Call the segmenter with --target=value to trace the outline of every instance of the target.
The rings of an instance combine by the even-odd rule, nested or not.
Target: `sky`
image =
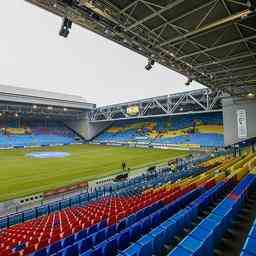
[[[193,82],[188,88],[184,85],[187,79],[183,76],[160,65],[156,64],[150,72],[144,69],[147,62],[146,58],[81,27],[74,25],[68,38],[63,38],[58,35],[61,24],[61,18],[22,0],[2,0],[0,8],[0,22],[1,26],[0,39],[0,84],[52,91],[82,96],[89,102],[95,103],[99,106],[135,100],[201,88],[200,84]]]

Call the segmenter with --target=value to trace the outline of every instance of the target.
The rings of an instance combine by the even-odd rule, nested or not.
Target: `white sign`
[[[247,128],[246,111],[243,109],[239,109],[241,110],[237,110],[237,117],[238,133],[238,138],[241,139],[246,139],[247,137]]]

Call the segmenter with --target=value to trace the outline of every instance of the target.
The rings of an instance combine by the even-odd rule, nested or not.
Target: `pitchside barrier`
[[[194,168],[193,170],[186,171],[182,171],[175,174],[171,174],[166,172],[158,173],[152,177],[148,177],[145,175],[132,180],[128,182],[129,186],[124,186],[120,185],[117,187],[121,188],[113,192],[113,188],[110,190],[104,189],[97,189],[91,193],[84,193],[70,198],[33,208],[34,209],[24,211],[16,214],[9,215],[0,219],[0,229],[7,228],[16,224],[31,220],[41,216],[49,214],[67,208],[86,205],[89,201],[95,200],[103,196],[108,195],[112,193],[119,193],[126,192],[130,189],[131,190],[142,188],[146,189],[158,186],[169,181],[174,182],[180,179],[185,178],[192,175],[196,175],[205,171],[198,168]]]
[[[32,145],[34,144],[23,146],[12,146],[8,144],[4,145],[1,145],[0,150],[5,150],[19,148],[32,148],[49,147],[55,147],[59,146],[61,147],[67,145],[80,145],[85,143],[77,142],[73,142],[75,143],[71,143],[57,144],[50,144]]]
[[[94,191],[86,193],[82,193],[78,195],[65,199],[57,201],[44,205],[39,206],[32,209],[9,215],[0,219],[0,229],[2,229],[26,221],[57,211],[67,208],[79,205],[84,205],[90,201],[97,199],[103,196],[108,195],[129,187],[133,187],[137,184],[141,184],[143,179],[147,178],[146,176],[141,176],[129,180],[125,182],[121,182],[112,186],[101,186],[94,188]],[[148,178],[147,180],[148,183]]]
[[[117,141],[107,141],[105,142],[89,142],[89,144],[101,145],[114,146],[123,146],[135,148],[146,148],[165,149],[185,150],[190,151],[188,150],[199,151],[211,151],[215,149],[217,147],[211,146],[202,146],[198,144],[171,144],[157,143],[145,142],[125,141],[115,142]],[[222,147],[218,147],[218,150],[224,150],[224,148]]]
[[[142,185],[142,180],[145,179],[144,185],[146,186],[149,181],[146,176],[137,177],[126,182],[122,182],[116,186],[108,187],[101,187],[95,188],[94,192],[88,193],[83,193],[79,195],[71,197],[67,199],[60,200],[49,204],[36,207],[32,209],[9,215],[0,219],[0,229],[6,228],[38,217],[49,214],[53,212],[61,210],[67,208],[80,205],[84,205],[89,202],[97,199],[101,197],[130,187],[133,187],[139,184]]]
[[[114,184],[110,186],[101,186],[94,188],[93,192],[82,193],[78,195],[72,197],[36,207],[34,208],[13,214],[0,218],[0,229],[8,228],[8,227],[45,215],[67,208],[75,206],[84,205],[89,202],[97,199],[103,196],[119,193],[134,189],[137,185],[138,188],[147,188],[154,187],[167,182],[174,182],[179,179],[185,178],[189,176],[202,173],[204,170],[194,167],[190,167],[192,166],[210,159],[216,157],[229,154],[229,152],[225,151],[217,152],[211,154],[207,154],[194,157],[190,157],[186,158],[184,162],[183,169],[174,174],[166,171],[166,167],[160,169],[154,176],[150,175],[146,175],[138,176],[134,178]]]

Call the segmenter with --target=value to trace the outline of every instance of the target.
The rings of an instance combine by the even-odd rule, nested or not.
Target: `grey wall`
[[[252,98],[227,98],[222,101],[223,106],[224,128],[224,138],[225,144],[226,146],[240,142],[253,137],[256,137],[256,99]],[[238,129],[237,114],[237,110],[239,110],[243,109],[247,112],[246,113],[247,138],[242,139],[238,137]]]
[[[87,120],[85,119],[80,119],[82,120],[66,121],[64,122],[65,124],[66,125],[82,136],[85,139],[87,139]]]
[[[108,122],[90,123],[89,122],[85,117],[84,119],[72,121],[66,121],[65,124],[69,127],[71,128],[79,134],[85,139],[87,140],[91,140],[93,138],[98,134],[110,126],[112,122]]]
[[[112,122],[108,122],[110,121],[106,122],[92,123],[87,122],[87,139],[89,140],[91,139],[110,126]]]

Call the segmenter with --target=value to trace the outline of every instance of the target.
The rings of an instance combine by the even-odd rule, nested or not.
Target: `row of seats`
[[[123,219],[118,223],[118,227],[119,233],[113,233],[113,237],[109,237],[107,234],[110,227],[106,227],[106,228],[88,236],[80,241],[80,240],[75,239],[72,244],[63,248],[64,240],[58,242],[58,254],[55,250],[56,255],[68,256],[69,255],[98,255],[100,256],[115,255],[117,251],[123,250],[127,248],[131,241],[135,241],[143,234],[144,234],[164,221],[180,209],[185,207],[190,201],[192,201],[199,196],[208,188],[214,185],[214,183],[209,183],[207,173],[205,174],[193,179],[185,180],[184,179],[183,184],[190,184],[190,186],[185,185],[185,191],[183,191],[183,197],[179,191],[178,191],[173,194],[168,194],[158,203],[163,203],[158,210],[150,213],[150,208],[147,207],[134,214],[129,215],[128,217]],[[33,254],[35,256],[50,255],[50,248],[56,245],[51,245]],[[186,193],[196,186],[200,186],[200,188],[194,189],[191,193]],[[146,193],[150,192],[154,190],[147,190]],[[203,184],[200,181],[206,180]],[[135,219],[137,223],[133,223]],[[119,227],[126,228],[121,230],[122,229]]]
[[[152,176],[148,177],[143,175],[135,177],[126,181],[116,183],[109,185],[104,186],[104,188],[94,191],[90,193],[83,193],[72,197],[68,199],[66,199],[30,209],[19,213],[4,217],[0,218],[0,229],[6,228],[23,222],[31,220],[50,213],[79,205],[84,205],[90,201],[103,196],[105,191],[106,194],[110,194],[118,196],[129,196],[134,195],[148,188],[160,186],[169,182],[176,182],[177,180],[186,178],[186,177],[198,175],[204,172],[205,168],[200,168],[194,167],[190,169],[184,169],[180,171],[175,173],[167,172],[159,172],[156,176]],[[219,162],[225,159],[221,157],[209,161]],[[199,162],[208,160],[206,159],[202,159],[194,160]]]
[[[244,245],[241,253],[240,256],[255,256],[256,254],[256,218],[250,230]]]
[[[128,231],[126,234],[125,244],[121,248],[117,243],[107,239],[100,244],[92,248],[82,255],[93,256],[98,256],[115,255],[118,251],[120,255],[144,256],[151,255],[161,255],[163,250],[164,244],[173,239],[175,235],[182,231],[184,227],[188,225],[195,219],[199,212],[201,210],[211,203],[211,202],[217,198],[222,196],[232,189],[234,185],[235,179],[233,178],[229,178],[231,179],[221,182],[214,186],[213,179],[206,180],[202,186],[203,189],[214,187],[206,192],[201,196],[188,205],[187,207],[176,214],[161,224],[161,219],[158,225],[152,230],[148,232],[148,234],[142,237],[138,236],[136,240],[132,237]],[[68,255],[67,251],[63,251],[61,256]],[[108,254],[109,250],[107,249],[110,245],[111,249],[110,254]],[[241,182],[239,186],[243,186],[243,182]],[[79,255],[76,250],[76,252],[74,255]],[[176,255],[183,255],[181,252]],[[220,178],[220,173],[216,175]],[[140,232],[140,234],[144,234],[144,232]],[[133,243],[129,248],[128,246],[132,243]],[[167,214],[165,217],[169,217]]]
[[[126,198],[107,197],[95,202],[89,204],[84,207],[76,207],[68,209],[40,218],[36,220],[17,225],[4,231],[0,237],[1,249],[0,254],[7,255],[13,253],[13,249],[17,246],[24,245],[24,250],[19,250],[19,254],[27,253],[43,247],[81,230],[86,228],[93,224],[95,224],[102,220],[107,219],[109,224],[113,224],[132,213],[149,205],[161,199],[178,196],[182,193],[185,193],[189,187],[182,190],[176,189],[176,192],[171,193],[172,190],[168,189],[151,190],[140,195]]]
[[[165,144],[194,144],[199,145],[205,147],[223,147],[224,145],[224,138],[222,134],[214,134],[208,133],[210,134],[204,133],[206,134],[194,133],[196,134],[191,134],[182,136],[178,136],[170,138],[158,138],[153,141],[154,143]]]
[[[191,256],[196,255],[201,256],[205,255],[214,256],[214,247],[220,242],[222,237],[228,228],[232,225],[232,221],[244,204],[247,196],[250,190],[255,186],[256,180],[256,175],[249,174],[244,178],[224,200],[211,212],[209,216],[202,221],[185,239],[181,241],[179,245],[171,252],[170,252],[169,256],[180,256],[178,255]]]
[[[164,250],[164,245],[170,243],[174,238],[177,235],[187,226],[189,226],[196,217],[201,209],[203,209],[208,205],[215,199],[220,196],[232,186],[232,182],[230,181],[228,182],[223,182],[219,183],[209,190],[205,192],[200,196],[193,201],[183,209],[178,212],[173,216],[165,221],[161,224],[128,248],[128,249],[120,253],[120,255],[139,255],[143,256],[150,255],[160,255]]]
[[[160,201],[152,205],[141,210],[135,214],[130,215],[129,217],[122,220],[117,224],[113,224],[82,239],[76,239],[75,242],[68,246],[64,246],[65,240],[62,241],[63,249],[57,253],[64,256],[89,254],[87,253],[93,250],[93,255],[97,255],[114,256],[117,251],[124,249],[129,246],[130,241],[134,241],[154,227],[160,224],[160,223],[183,207],[189,202],[200,195],[205,190],[202,188],[198,188],[180,197],[173,202],[164,206],[163,202]],[[50,251],[53,245],[48,248],[35,253],[34,256],[42,256],[51,255],[51,251]],[[59,248],[61,248],[60,243],[59,241]],[[83,236],[86,236],[85,232]]]

